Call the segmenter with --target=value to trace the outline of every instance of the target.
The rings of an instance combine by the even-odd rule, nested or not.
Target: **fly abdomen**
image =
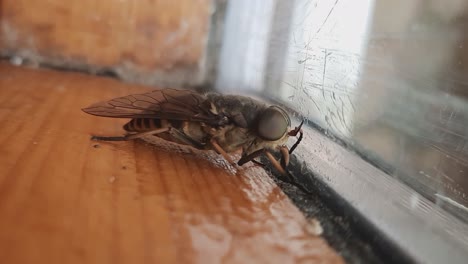
[[[129,132],[144,132],[157,129],[162,128],[172,127],[177,129],[181,127],[182,125],[182,121],[175,120],[171,120],[143,118],[137,118],[131,120],[126,124],[123,126],[124,130],[125,130]]]

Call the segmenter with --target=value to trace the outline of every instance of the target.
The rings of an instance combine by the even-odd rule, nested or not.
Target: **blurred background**
[[[54,0],[40,1],[0,0],[0,56],[12,64],[77,71],[117,77],[125,81],[160,87],[202,87],[229,93],[253,93],[281,102],[293,109],[330,137],[339,141],[368,161],[409,186],[459,218],[468,221],[468,176],[468,88],[468,2],[463,0],[315,0],[311,1],[301,0],[194,0],[164,1],[142,0],[112,0],[69,2]]]

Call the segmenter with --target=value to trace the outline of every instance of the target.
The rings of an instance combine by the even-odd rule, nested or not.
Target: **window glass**
[[[358,152],[364,157],[446,209],[461,217],[466,217],[468,204],[467,190],[468,186],[468,36],[468,1],[448,1],[386,0],[378,1],[364,0],[314,1],[296,0],[288,32],[281,37],[287,39],[285,59],[275,58],[275,52],[268,53],[272,64],[276,62],[283,65],[267,68],[265,90],[295,109],[327,132],[346,142],[349,147]],[[285,40],[272,36],[269,40],[272,44]]]
[[[315,124],[367,160],[447,210],[462,218],[468,219],[468,142],[468,2],[457,0],[379,0],[322,0],[308,1],[241,0],[228,2],[225,34],[221,53],[217,87],[225,92],[238,92],[249,91],[278,100],[296,110],[311,123]]]

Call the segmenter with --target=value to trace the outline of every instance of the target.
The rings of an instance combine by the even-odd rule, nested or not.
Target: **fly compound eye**
[[[258,126],[258,133],[260,137],[266,140],[272,141],[277,140],[283,137],[287,132],[288,128],[290,125],[290,121],[289,117],[286,112],[282,109],[276,106],[271,106],[263,111],[260,116]]]

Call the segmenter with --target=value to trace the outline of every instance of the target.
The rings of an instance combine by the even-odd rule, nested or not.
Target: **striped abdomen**
[[[153,135],[165,140],[185,145],[189,145],[200,149],[204,149],[206,145],[207,140],[209,140],[209,135],[204,131],[203,127],[200,123],[176,120],[154,119],[133,119],[124,126],[124,128],[127,132],[136,133],[145,132],[162,128],[174,128],[173,130],[165,132],[156,133]]]
[[[182,127],[182,121],[176,120],[166,120],[156,119],[140,118],[136,118],[138,119],[133,119],[123,126],[124,129],[129,132],[144,132],[157,129],[159,128],[163,128],[172,127],[178,129]]]

